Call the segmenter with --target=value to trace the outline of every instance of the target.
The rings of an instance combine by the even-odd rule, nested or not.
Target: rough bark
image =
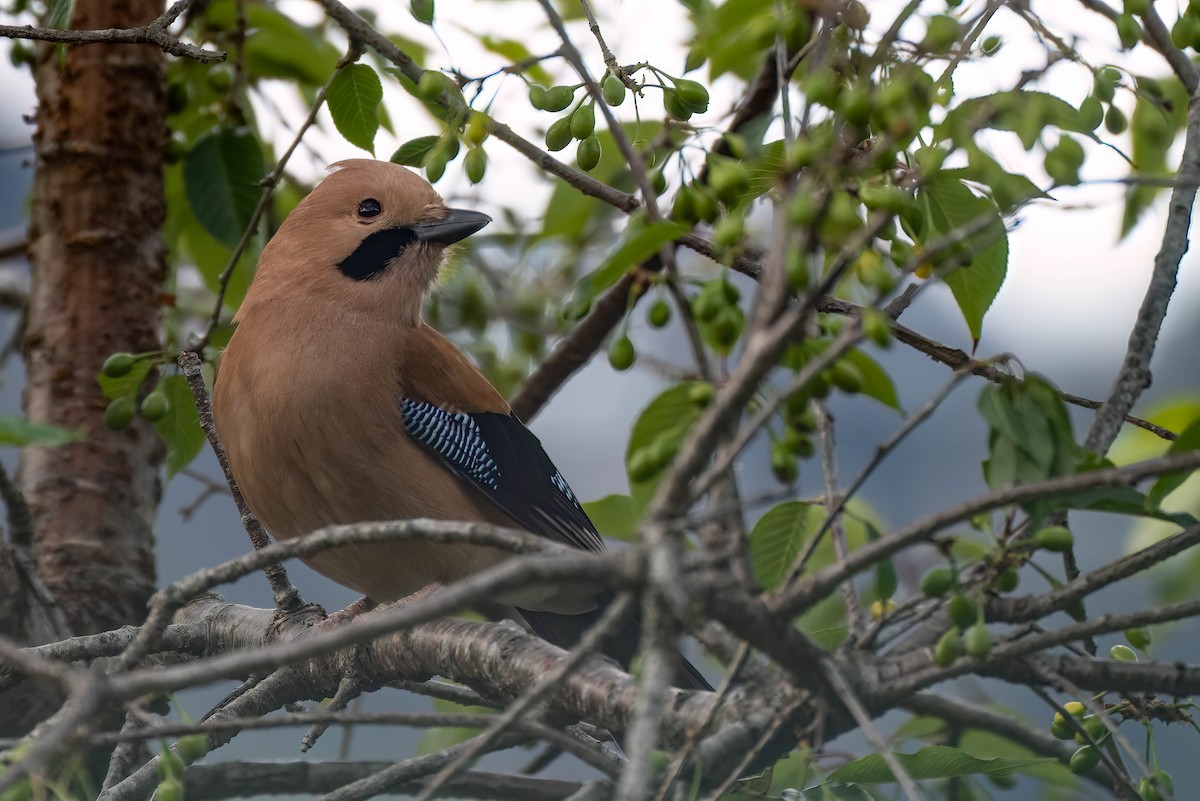
[[[105,358],[114,351],[146,352],[158,348],[165,255],[160,232],[166,214],[162,173],[167,139],[164,56],[157,47],[141,45],[59,47],[47,45],[40,51],[34,69],[37,87],[36,171],[29,238],[32,279],[24,344],[27,377],[24,400],[27,417],[83,431],[80,441],[57,449],[28,449],[22,454],[20,484],[33,514],[36,572],[60,605],[74,634],[93,632],[141,621],[154,585],[153,522],[160,489],[161,445],[149,425],[139,420],[123,432],[110,432],[103,423],[107,402],[95,379]],[[161,0],[76,0],[72,28],[130,27],[147,23],[163,11]]]

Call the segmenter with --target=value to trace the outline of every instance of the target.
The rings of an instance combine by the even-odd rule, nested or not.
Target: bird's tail
[[[577,615],[567,615],[541,611],[518,610],[533,631],[547,641],[564,648],[570,648],[577,644],[585,632],[599,620],[605,608],[612,599],[611,593],[605,595],[598,609]],[[601,651],[628,669],[639,645],[641,632],[640,615],[635,613],[626,617],[601,645]],[[676,652],[676,662],[673,678],[674,685],[680,689],[713,691],[712,687],[699,671],[680,653]]]

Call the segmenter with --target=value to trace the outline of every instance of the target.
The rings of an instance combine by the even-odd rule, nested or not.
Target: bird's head
[[[416,325],[422,299],[437,277],[446,247],[471,235],[491,222],[483,213],[448,208],[429,182],[406,168],[392,163],[358,158],[332,164],[331,173],[292,211],[264,250],[247,303],[306,300],[335,304],[348,313],[381,312]]]

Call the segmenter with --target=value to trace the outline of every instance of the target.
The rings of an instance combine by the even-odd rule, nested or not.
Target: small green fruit
[[[952,624],[964,630],[976,622],[978,615],[975,603],[968,597],[961,593],[955,593],[947,603],[947,612]]]
[[[193,733],[181,737],[178,742],[179,753],[184,763],[189,765],[205,756],[208,752],[208,743],[207,738],[204,734],[198,733]]]
[[[1110,658],[1117,661],[1130,662],[1137,662],[1138,658],[1133,649],[1125,645],[1117,644],[1110,647]]]
[[[159,776],[161,780],[164,784],[171,781],[177,781],[182,775],[185,769],[185,764],[177,753],[169,748],[165,748],[159,756],[156,768]]]
[[[1081,726],[1083,733],[1075,733],[1075,739],[1077,743],[1084,744],[1090,741],[1098,744],[1104,742],[1111,734],[1103,720],[1094,715],[1090,715],[1082,719]]]
[[[417,96],[429,103],[435,103],[441,98],[442,94],[458,87],[451,78],[443,73],[436,70],[427,69],[421,75],[417,83]]]
[[[688,393],[688,397],[691,402],[700,407],[706,407],[712,400],[715,396],[715,388],[712,384],[705,382],[696,382],[689,387]]]
[[[594,134],[595,124],[595,117],[594,106],[590,103],[585,103],[573,112],[570,118],[570,130],[573,137],[578,140],[586,139]]]
[[[730,213],[721,218],[713,228],[713,243],[722,249],[732,247],[741,242],[744,234],[744,222],[742,216],[737,213]]]
[[[1117,17],[1116,22],[1116,28],[1121,45],[1123,50],[1129,50],[1136,46],[1141,40],[1142,31],[1140,26],[1131,14],[1126,13]]]
[[[980,661],[986,660],[990,654],[992,646],[992,638],[989,630],[983,621],[979,620],[967,630],[964,639],[966,652],[973,658]]]
[[[435,183],[443,176],[449,160],[445,152],[440,149],[435,149],[428,154],[425,161],[426,178],[431,183]]]
[[[486,153],[482,147],[476,146],[469,149],[466,155],[464,162],[465,170],[468,178],[472,184],[479,184],[483,179],[486,171],[487,161]]]
[[[693,112],[679,100],[677,91],[670,89],[663,89],[663,96],[664,108],[669,116],[679,121],[686,122],[692,116]]]
[[[952,628],[944,633],[937,643],[934,650],[934,662],[940,667],[947,667],[960,657],[963,650],[963,644],[962,637],[958,628]]]
[[[546,110],[545,106],[546,100],[546,88],[536,84],[530,86],[528,95],[531,106],[536,109],[541,110]]]
[[[470,116],[464,135],[467,142],[472,145],[478,145],[482,143],[488,135],[490,127],[490,121],[486,113],[478,111],[473,111]]]
[[[169,401],[164,393],[156,390],[148,394],[143,400],[141,406],[141,414],[143,418],[151,422],[157,422],[165,416],[169,408]]]
[[[647,315],[648,321],[653,328],[660,329],[664,327],[669,323],[671,315],[671,309],[666,300],[659,298],[650,308]]]
[[[1072,772],[1077,775],[1082,775],[1091,771],[1096,768],[1101,759],[1099,751],[1093,746],[1088,745],[1080,748],[1071,756],[1069,763],[1069,767]]]
[[[545,142],[548,150],[555,152],[563,150],[572,140],[571,131],[571,124],[570,117],[565,117],[556,121],[549,126],[545,135]]]
[[[111,401],[105,411],[105,422],[108,428],[114,431],[123,430],[131,424],[136,413],[136,403],[132,397],[122,397]]]
[[[574,100],[574,87],[559,85],[550,88],[545,91],[543,102],[543,107],[545,111],[556,112],[561,111],[567,108]]]
[[[947,594],[954,585],[955,576],[954,572],[949,566],[939,565],[928,570],[922,578],[920,585],[922,593],[926,596],[932,598],[940,598]]]
[[[130,373],[137,362],[137,358],[131,354],[122,352],[113,354],[107,358],[102,367],[102,373],[106,376],[112,378],[117,378],[122,377]]]
[[[935,54],[946,54],[958,39],[961,28],[959,21],[951,15],[936,15],[929,20],[927,31],[923,44],[924,48]]]
[[[173,777],[160,782],[156,790],[154,796],[154,801],[183,801],[184,797],[184,793],[183,786],[179,779]]]
[[[688,185],[682,185],[678,191],[672,205],[672,216],[677,222],[695,223],[699,218],[696,206],[694,189]]]
[[[1073,535],[1069,529],[1063,526],[1051,526],[1039,530],[1034,537],[1034,542],[1037,547],[1054,552],[1063,552],[1069,550],[1074,544]]]
[[[1059,739],[1066,740],[1074,739],[1077,734],[1076,727],[1072,725],[1061,712],[1056,712],[1051,725],[1051,733]],[[1078,701],[1073,701],[1062,705],[1066,713],[1077,720],[1082,720],[1086,714],[1086,707]]]
[[[610,73],[605,78],[601,86],[602,95],[606,103],[611,106],[619,106],[624,102],[626,94],[626,87],[618,77]]]
[[[596,167],[600,160],[602,153],[602,148],[598,138],[594,134],[581,141],[578,146],[576,155],[578,166],[585,171],[589,171]]]
[[[635,363],[636,355],[634,346],[630,338],[623,334],[614,339],[610,346],[608,353],[608,358],[611,366],[618,371],[628,370]]]
[[[770,459],[772,471],[776,479],[783,484],[793,484],[798,477],[799,469],[795,458],[783,444],[778,442],[771,445]]]
[[[708,90],[698,82],[688,79],[675,79],[675,94],[681,104],[692,113],[702,113],[707,111],[710,100]]]
[[[1110,105],[1104,119],[1105,127],[1108,132],[1114,135],[1119,135],[1125,132],[1128,127],[1128,118],[1120,108],[1115,105]]]
[[[861,318],[864,332],[876,345],[882,348],[889,348],[892,342],[890,325],[884,314],[872,309],[863,310]]]
[[[981,49],[984,55],[991,56],[995,55],[1001,49],[1003,42],[1001,37],[995,35],[991,35],[984,38],[981,44]]]
[[[227,65],[218,65],[209,69],[205,76],[206,83],[213,92],[222,95],[228,92],[232,88],[234,77],[233,70]]]
[[[998,592],[1005,593],[1014,591],[1019,586],[1020,578],[1019,572],[1014,568],[1010,567],[1001,572],[994,581],[993,586]]]
[[[1151,630],[1147,627],[1137,627],[1124,630],[1124,635],[1128,643],[1135,648],[1144,652],[1147,652],[1152,643],[1152,635]]]

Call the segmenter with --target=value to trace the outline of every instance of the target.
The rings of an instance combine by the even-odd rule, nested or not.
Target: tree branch
[[[31,26],[0,25],[0,37],[33,40],[73,45],[106,44],[149,44],[158,46],[165,53],[203,63],[221,62],[226,59],[226,53],[206,49],[182,42],[178,37],[168,32],[167,27],[190,5],[190,0],[179,0],[163,14],[146,26],[122,29],[114,28],[95,30],[64,30]]]

